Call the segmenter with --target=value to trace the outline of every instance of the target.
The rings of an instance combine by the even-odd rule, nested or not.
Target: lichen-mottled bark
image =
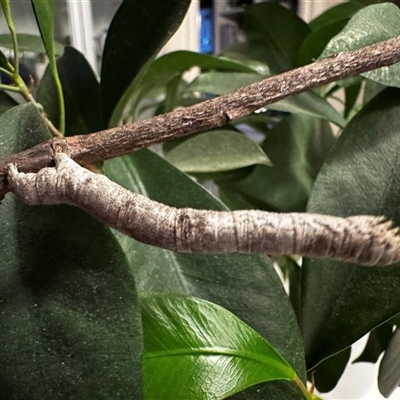
[[[342,218],[324,215],[300,213],[273,213],[253,210],[228,212],[201,210],[187,208],[179,209],[160,204],[141,195],[130,192],[102,175],[93,173],[81,167],[64,153],[58,153],[56,157],[56,168],[45,168],[37,173],[19,173],[14,163],[8,166],[9,188],[21,199],[30,205],[64,203],[73,205],[81,208],[102,222],[144,243],[180,252],[197,253],[224,253],[231,252],[277,254],[295,254],[314,257],[325,257],[365,265],[387,265],[400,261],[400,239],[397,228],[392,228],[391,222],[385,221],[380,217],[366,216],[357,216]]]
[[[309,89],[381,67],[390,65],[400,61],[400,36],[354,51],[341,53],[306,66],[260,81],[229,94],[186,108],[177,109],[173,112],[138,122],[87,135],[81,135],[65,138],[56,138],[21,153],[0,160],[0,200],[7,192],[6,171],[8,163],[16,163],[21,172],[36,172],[42,168],[54,165],[55,148],[59,147],[79,164],[89,164],[127,154],[170,139],[188,135],[223,125],[230,121],[248,115],[259,108],[278,101],[291,95],[303,92]]]

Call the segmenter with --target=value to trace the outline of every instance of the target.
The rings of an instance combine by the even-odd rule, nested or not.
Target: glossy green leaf
[[[252,199],[262,202],[264,208],[282,211],[295,211],[304,210],[315,178],[324,158],[335,140],[328,122],[301,115],[292,115],[286,118],[273,129],[267,133],[267,138],[261,146],[272,162],[273,167],[257,166],[246,178],[236,179],[224,184]]]
[[[396,89],[386,89],[365,106],[350,122],[327,157],[315,182],[307,211],[341,216],[356,215],[383,215],[394,220],[396,224],[400,224],[400,181],[398,177],[400,142],[400,91]],[[400,312],[400,299],[398,295],[398,288],[400,284],[400,266],[368,268],[326,260],[305,259],[303,264],[302,305],[302,330],[309,368],[325,358],[347,347],[377,326]]]
[[[150,59],[155,56],[160,49],[173,34],[181,23],[190,4],[190,0],[146,0],[145,8],[141,0],[124,0],[113,19],[109,27],[102,58],[101,77],[101,86],[104,120],[108,123],[115,108],[123,95],[139,72]]]
[[[256,164],[272,165],[271,163],[261,148],[254,142],[242,134],[232,130],[220,129],[222,130],[213,130],[193,136],[177,145],[165,155],[166,159],[178,168],[188,173],[201,173],[227,171]]]
[[[54,20],[55,0],[31,0],[40,32],[49,62],[56,86],[57,100],[59,108],[59,119],[58,128],[63,133],[65,129],[64,104],[62,88],[57,69],[55,48],[54,35]]]
[[[46,53],[42,38],[38,36],[30,34],[25,34],[21,33],[17,34],[18,46],[19,50],[22,51],[38,53]],[[0,34],[0,47],[8,48],[13,50],[12,38],[10,34]],[[64,46],[57,42],[54,42],[54,50],[55,56],[61,56],[64,50]]]
[[[106,128],[102,118],[101,102],[100,97],[100,85],[93,71],[85,57],[78,51],[72,47],[66,46],[63,56],[56,60],[63,91],[65,106],[66,128],[65,133],[67,137],[76,134],[84,134],[99,131]],[[51,121],[57,124],[59,112],[56,89],[50,70],[48,68],[41,81],[37,94],[37,101],[42,104]]]
[[[357,49],[391,38],[396,37],[400,35],[400,11],[398,7],[391,3],[383,3],[385,4],[372,5],[365,8],[356,13],[342,31],[329,42],[321,57],[324,58],[336,53]],[[364,76],[379,83],[390,86],[400,87],[400,64],[381,68],[362,74]]]
[[[265,3],[256,4],[251,7],[247,7],[244,14],[243,28],[247,38],[251,42],[255,42],[262,45],[269,51],[265,53],[267,58],[264,61],[270,68],[273,74],[282,72],[291,68],[294,64],[297,56],[298,50],[301,44],[310,31],[308,25],[291,11],[280,5],[270,2],[263,2]],[[285,29],[281,29],[284,25]]]
[[[110,230],[78,209],[68,206],[28,206],[15,199],[12,194],[8,194],[0,207],[0,240],[2,251],[0,255],[0,316],[1,360],[0,375],[1,399],[64,399],[81,398],[92,399],[115,398],[117,392],[121,398],[143,399],[142,376],[142,358],[143,350],[140,311],[133,278],[125,256]],[[37,110],[32,104],[14,108],[0,118],[1,156],[23,150],[49,138],[47,128]]]
[[[119,241],[128,257],[136,278],[139,290],[179,293],[195,296],[218,304],[232,312],[268,340],[295,369],[300,377],[304,378],[304,369],[302,351],[302,344],[297,333],[298,328],[292,308],[272,265],[267,258],[255,255],[234,254],[224,255],[180,254],[142,244],[122,235],[116,234]],[[191,179],[160,157],[149,151],[142,151],[132,155],[105,162],[105,173],[113,180],[132,191],[139,192],[155,200],[172,206],[214,209],[226,209],[221,203]],[[251,398],[257,400],[264,399],[279,386],[283,397],[292,398],[293,390],[292,385],[269,383],[251,391]]]
[[[268,109],[293,113],[300,113],[329,120],[341,127],[345,126],[346,122],[342,116],[324,99],[314,92],[311,91],[293,96],[267,106]],[[199,76],[190,84],[186,90],[188,92],[196,92],[209,93],[217,95],[222,95],[265,78],[266,77],[258,74],[244,73],[210,72]]]
[[[148,294],[141,297],[145,352],[144,357],[144,370],[146,399],[183,399],[187,400],[222,399],[258,383],[277,379],[293,380],[297,374],[292,368],[265,339],[231,313],[221,307],[204,300],[178,295],[162,295]]]
[[[193,67],[198,67],[202,69],[212,69],[219,70],[236,71],[248,73],[253,73],[261,71],[266,74],[269,70],[265,65],[247,60],[231,60],[226,58],[186,51],[177,51],[165,55],[155,60],[142,69],[140,73],[130,86],[119,103],[114,113],[112,120],[115,124],[120,119],[123,111],[129,102],[130,114],[131,118],[136,119],[138,114],[138,105],[143,98],[148,95],[151,90],[164,86],[175,78]]]

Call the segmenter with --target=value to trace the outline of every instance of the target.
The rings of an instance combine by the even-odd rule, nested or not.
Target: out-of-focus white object
[[[83,53],[94,70],[97,70],[94,34],[93,24],[92,1],[86,1],[66,0],[69,19],[71,35],[71,45]]]

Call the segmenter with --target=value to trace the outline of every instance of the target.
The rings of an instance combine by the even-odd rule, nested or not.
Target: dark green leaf
[[[8,59],[7,58],[1,50],[0,52],[0,67],[4,68],[4,69],[9,71],[10,70],[9,65]]]
[[[354,14],[365,6],[356,2],[345,2],[328,9],[328,10],[310,22],[309,26],[312,30],[302,44],[297,57],[297,66],[301,66],[312,62],[317,59],[325,48],[332,37],[340,33]]]
[[[342,3],[330,8],[326,11],[314,19],[309,23],[309,27],[314,31],[321,29],[337,22],[345,20],[349,20],[354,14],[365,6],[360,2],[352,1],[347,1],[349,2]]]
[[[376,363],[381,355],[387,347],[393,334],[393,325],[388,323],[379,326],[371,331],[369,335],[367,343],[362,353],[358,358],[353,361],[353,363],[361,362],[365,362]]]
[[[60,109],[59,104],[57,100],[57,93],[54,78],[50,66],[48,66],[45,71],[44,75],[40,81],[36,94],[36,99],[43,107],[46,114],[49,119],[55,126],[59,126]],[[65,96],[65,93],[62,94]]]
[[[384,90],[387,86],[379,84],[379,83],[373,81],[367,80],[365,81],[364,90],[363,103],[365,104],[369,102],[372,98],[379,94],[382,90]]]
[[[371,5],[361,10],[353,16],[341,33],[336,36],[331,40],[322,54],[321,59],[340,52],[358,49],[387,39],[396,37],[400,35],[400,11],[398,7],[391,3],[383,3],[385,4]],[[396,64],[388,67],[384,67],[362,74],[364,76],[376,82],[390,86],[400,87],[400,65]]]
[[[122,235],[116,235],[128,256],[140,289],[145,290],[188,294],[211,301],[231,311],[269,341],[296,370],[300,377],[304,378],[304,368],[302,356],[302,345],[297,335],[298,328],[293,312],[280,281],[268,259],[260,256],[239,254],[221,255],[180,254],[144,245]],[[111,179],[133,191],[141,193],[157,201],[178,207],[187,207],[225,210],[223,205],[190,178],[150,151],[142,151],[133,155],[105,162],[106,173]],[[253,399],[265,399],[265,391],[263,396],[253,393]],[[285,390],[292,390],[285,386]]]
[[[178,28],[186,13],[191,0],[147,0],[144,8],[142,0],[124,0],[113,19],[109,28],[103,53],[101,72],[101,86],[104,120],[108,123],[115,108],[123,95],[139,72],[150,59],[155,56],[160,49]]]
[[[355,84],[347,87],[345,87],[345,105],[344,116],[347,117],[349,116],[355,105],[360,93],[362,87],[361,82],[359,82]]]
[[[254,142],[242,134],[232,130],[213,130],[193,136],[177,145],[170,151],[166,152],[166,159],[178,168],[188,173],[201,173],[227,171],[256,164],[262,164],[271,166],[271,163],[261,148]]]
[[[16,200],[12,194],[8,194],[0,207],[1,278],[0,283],[0,335],[1,339],[0,356],[1,360],[0,383],[2,399],[70,399],[74,398],[101,399],[120,398],[143,399],[142,358],[143,350],[140,313],[133,277],[122,250],[110,231],[78,209],[67,206],[28,206]],[[38,112],[32,103],[14,108],[0,118],[1,156],[23,150],[49,138],[46,126]]]
[[[350,122],[327,157],[315,183],[307,211],[340,216],[359,215],[383,215],[394,220],[396,224],[400,224],[400,180],[398,175],[400,146],[400,91],[396,89],[386,89],[365,106]],[[377,326],[400,312],[400,298],[397,293],[400,282],[400,271],[398,266],[379,268],[368,268],[326,260],[305,259],[303,266],[303,281],[302,330],[309,367],[313,366],[323,359],[347,347]]]
[[[70,136],[76,134],[84,134],[99,131],[106,127],[102,119],[99,84],[89,64],[82,54],[72,47],[66,47],[64,55],[57,60],[57,64],[61,83],[63,88],[65,106],[66,122],[66,136]],[[56,90],[53,78],[49,69],[47,69],[45,74],[41,81],[37,94],[37,99],[43,106],[51,121],[57,124],[59,112]]]
[[[347,365],[350,358],[351,352],[351,348],[349,347],[340,352],[324,360],[315,367],[309,374],[309,380],[314,379],[315,385],[319,392],[324,393],[332,391],[336,386],[344,371]]]
[[[232,181],[228,186],[248,197],[263,202],[265,208],[283,211],[289,211],[304,210],[315,178],[324,158],[334,141],[334,137],[328,123],[324,121],[302,115],[291,115],[285,119],[267,134],[267,138],[261,146],[272,162],[273,167],[258,166],[246,177],[240,180]]]
[[[148,294],[141,297],[145,351],[144,358],[145,391],[147,400],[170,399],[198,400],[211,398],[222,399],[257,383],[280,379],[293,380],[297,374],[266,340],[230,312],[219,306],[203,300],[179,295],[162,295]]]
[[[289,281],[289,294],[291,303],[296,315],[298,321],[300,321],[301,301],[301,267],[290,257],[286,257],[286,261],[287,273]]]
[[[187,85],[186,81],[182,77],[182,75],[179,75],[169,81],[167,85],[166,84],[165,99],[163,105],[163,113],[172,112],[179,104],[179,100],[183,92]]]
[[[226,185],[223,181],[218,181],[218,193],[219,197],[231,210],[252,209],[262,208],[262,202],[256,202],[251,199],[247,197],[242,193],[233,189],[229,185],[229,181]]]
[[[243,28],[248,40],[260,44],[269,51],[265,53],[267,58],[263,61],[270,67],[272,73],[279,73],[291,68],[294,64],[301,44],[310,31],[308,25],[293,13],[283,6],[269,2],[265,2],[248,7],[245,11],[244,16]],[[284,25],[285,29],[281,29]]]
[[[17,34],[18,45],[19,51],[22,51],[38,53],[46,53],[42,38],[39,36],[28,34],[19,33],[21,34]],[[12,38],[10,34],[0,34],[0,47],[4,47],[6,48],[13,49]],[[55,56],[61,56],[64,50],[64,46],[59,43],[54,42],[54,50]]]
[[[4,114],[5,112],[18,105],[19,103],[16,101],[5,92],[0,92],[0,116]]]
[[[333,22],[330,24],[325,26],[325,25],[318,29],[312,31],[307,37],[302,44],[299,50],[298,56],[296,60],[296,66],[302,66],[314,62],[321,54],[328,44],[331,39],[336,35],[340,33],[346,25],[350,19],[344,19]],[[350,3],[343,3],[346,4],[352,4]]]
[[[382,359],[380,364],[378,378],[378,387],[380,392],[384,397],[388,398],[392,393],[400,384],[400,330],[397,328],[393,335]]]

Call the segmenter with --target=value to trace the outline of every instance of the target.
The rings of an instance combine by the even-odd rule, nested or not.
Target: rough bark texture
[[[324,215],[301,213],[273,213],[253,210],[245,211],[223,212],[185,208],[179,209],[160,204],[141,195],[130,192],[102,175],[93,173],[81,167],[64,153],[58,153],[56,157],[56,168],[45,168],[36,173],[19,173],[14,163],[8,166],[9,188],[21,199],[30,205],[66,203],[79,207],[102,222],[144,243],[180,252],[195,253],[225,253],[229,252],[277,254],[295,254],[314,257],[327,257],[338,260],[366,265],[387,265],[400,261],[400,237],[397,229],[392,228],[391,222],[379,217],[367,216],[357,216],[342,218]]]
[[[54,165],[55,148],[59,148],[80,164],[89,164],[127,154],[170,139],[188,135],[223,125],[230,121],[250,114],[259,108],[278,101],[288,96],[306,91],[306,90],[381,67],[391,65],[400,61],[400,36],[354,51],[340,53],[318,62],[260,81],[229,94],[186,108],[177,109],[173,112],[138,122],[87,135],[79,135],[67,138],[56,138],[21,153],[0,160],[0,200],[7,192],[6,172],[8,163],[16,163],[21,172],[36,172],[42,168]]]

